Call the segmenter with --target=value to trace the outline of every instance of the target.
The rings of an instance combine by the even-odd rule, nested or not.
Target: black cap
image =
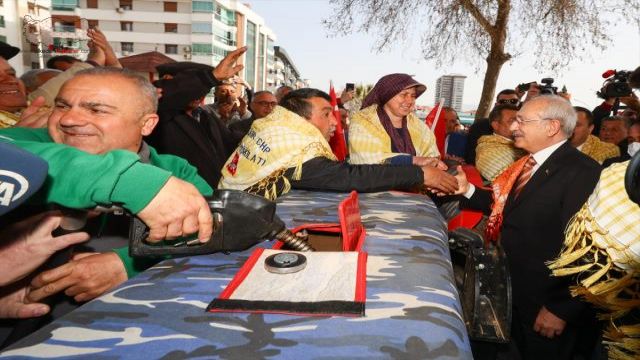
[[[156,66],[156,70],[158,71],[160,77],[166,75],[170,75],[174,76],[181,72],[185,71],[205,69],[213,72],[214,67],[205,64],[183,61],[185,62],[181,62],[169,63]]]
[[[19,148],[12,144],[0,141],[0,215],[7,213],[17,207],[40,189],[47,176],[48,166],[47,162],[35,155]]]
[[[20,51],[20,49],[16,47],[10,45],[4,42],[0,41],[0,57],[4,58],[4,59],[8,60],[12,58],[17,55]]]

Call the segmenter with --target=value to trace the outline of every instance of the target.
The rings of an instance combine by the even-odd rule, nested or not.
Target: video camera
[[[542,78],[541,81],[542,85],[538,85],[541,95],[548,94],[554,95],[557,94],[557,87],[552,86],[554,79],[552,78]],[[517,88],[520,91],[528,91],[534,82],[524,83],[518,85]]]
[[[598,93],[597,91],[597,96],[603,99],[626,97],[631,95],[632,91],[631,87],[628,81],[631,71],[626,71],[622,70],[618,71],[614,70],[608,70],[601,75],[605,80],[602,87]]]

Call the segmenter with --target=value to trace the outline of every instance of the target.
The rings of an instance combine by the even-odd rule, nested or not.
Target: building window
[[[133,44],[132,42],[122,42],[121,45],[121,51],[124,52],[132,52],[134,51]]]
[[[192,11],[195,12],[202,12],[213,13],[214,11],[214,3],[211,1],[192,1]]]
[[[195,43],[193,44],[192,45],[192,53],[198,55],[211,55],[213,51],[212,46],[212,44],[208,43]]]
[[[40,67],[39,68],[39,63],[35,62],[32,62],[31,64],[31,68],[34,69],[39,69]]]
[[[132,10],[132,0],[119,0],[119,7],[123,9],[124,10]]]
[[[191,25],[192,33],[200,33],[211,34],[212,32],[212,23],[198,22],[193,22]]]
[[[71,11],[75,9],[78,5],[77,0],[52,0],[51,5],[52,3],[52,9],[54,10]]]
[[[0,15],[0,27],[4,28],[5,26],[5,20],[3,15]]]
[[[33,14],[35,14],[35,4],[32,3],[28,3],[28,13]]]
[[[68,32],[72,33],[76,31],[75,23],[71,22],[65,22],[57,20],[55,20],[53,25],[53,30],[56,32]],[[36,33],[36,29],[34,25],[34,28],[29,27],[29,31],[32,33]]]
[[[0,35],[0,41],[5,42],[6,44],[7,40],[6,36]]]
[[[165,53],[168,54],[178,54],[178,46],[174,44],[166,44],[165,47]]]
[[[129,32],[133,31],[133,23],[131,22],[122,21],[120,22],[121,26],[121,31],[124,31]]]
[[[164,4],[164,12],[177,12],[177,2],[169,2],[165,1]]]
[[[173,23],[165,23],[164,26],[164,31],[168,33],[177,33],[178,31],[177,24]]]
[[[94,28],[99,27],[99,20],[87,20],[87,24],[89,29],[93,29]]]
[[[98,7],[98,0],[87,0],[87,8],[97,9]]]
[[[256,51],[257,29],[257,25],[251,22],[252,21],[247,21],[246,43],[247,49],[245,56],[245,78],[249,84],[253,87],[255,87],[256,67]]]
[[[210,34],[213,32],[213,28],[211,24],[212,23],[205,23],[193,22],[195,23],[191,23],[191,31],[192,33],[205,34]]]
[[[236,26],[236,24],[235,11],[226,8],[218,4],[216,4],[215,14],[215,18],[225,24],[231,26]]]

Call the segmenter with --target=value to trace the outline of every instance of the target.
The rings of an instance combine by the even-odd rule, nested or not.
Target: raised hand
[[[235,65],[236,61],[246,52],[247,48],[246,46],[237,49],[231,52],[217,65],[213,71],[213,74],[216,79],[220,81],[228,79],[232,77],[241,71],[245,67],[242,65]]]

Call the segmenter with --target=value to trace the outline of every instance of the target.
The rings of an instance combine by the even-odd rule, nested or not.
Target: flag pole
[[[442,110],[443,105],[445,100],[444,98],[440,98],[438,105],[438,108],[436,112],[435,118],[433,124],[432,122],[431,130],[434,131],[436,127],[439,120],[440,114]]]

